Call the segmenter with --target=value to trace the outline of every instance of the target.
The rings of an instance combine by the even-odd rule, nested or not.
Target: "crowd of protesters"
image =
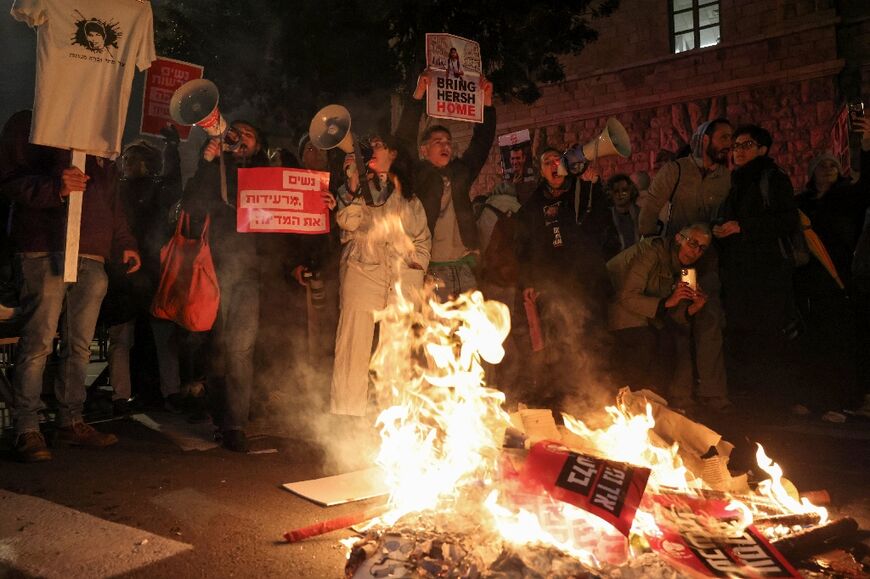
[[[599,386],[649,388],[679,411],[729,412],[735,393],[769,394],[799,412],[862,407],[870,373],[858,352],[870,343],[870,180],[865,171],[854,183],[831,154],[821,153],[810,163],[806,188],[795,195],[791,180],[770,154],[776,137],[756,124],[735,127],[723,117],[699,125],[685,154],[668,161],[654,174],[613,174],[603,183],[594,164],[566,172],[560,149],[534,151],[535,185],[511,177],[474,201],[469,194],[492,148],[496,127],[491,84],[483,82],[486,110],[463,154],[456,156],[449,128],[432,123],[418,136],[429,77],[425,73],[405,106],[395,134],[372,135],[364,140],[366,177],[361,181],[356,156],[320,151],[304,136],[296,153],[283,149],[269,157],[264,133],[251,121],[232,122],[240,146],[227,151],[219,138],[206,141],[194,175],[182,186],[176,131],[165,130],[163,150],[141,140],[128,145],[116,163],[90,156],[84,171],[69,167],[69,152],[28,144],[30,113],[18,113],[5,123],[0,144],[0,193],[10,208],[10,237],[18,299],[19,316],[7,333],[20,337],[13,377],[16,449],[22,461],[49,460],[52,455],[40,430],[44,370],[52,354],[59,360],[55,384],[58,438],[71,444],[106,447],[118,440],[84,422],[85,376],[97,323],[108,328],[112,411],[122,416],[151,395],[168,411],[187,414],[189,421],[213,421],[225,448],[245,452],[250,415],[269,411],[270,398],[257,395],[257,385],[298,371],[300,380],[323,378],[324,412],[360,417],[371,411],[369,357],[378,338],[374,313],[394,300],[398,281],[404,295],[422,299],[427,286],[442,301],[473,289],[508,306],[513,321],[503,364],[487,370],[487,379],[505,392],[509,403],[558,408],[593,397]],[[236,169],[272,165],[330,171],[332,192],[322,195],[334,225],[329,235],[239,234],[236,229]],[[209,239],[221,294],[218,317],[210,332],[196,333],[150,314],[149,307],[161,277],[161,251],[182,216],[185,236]],[[78,282],[64,284],[61,271],[67,196],[84,189]],[[859,169],[870,166],[870,122],[855,118],[853,129],[862,136]],[[524,151],[511,154],[511,164],[526,165]],[[381,224],[397,216],[399,235]]]

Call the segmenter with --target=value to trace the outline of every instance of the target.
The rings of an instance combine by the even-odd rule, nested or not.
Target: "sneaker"
[[[164,402],[164,408],[168,411],[174,414],[181,414],[184,412],[185,400],[183,396],[179,393],[174,393],[165,397]]]
[[[249,449],[248,441],[245,432],[241,430],[226,430],[221,432],[222,438],[222,446],[227,449],[236,452],[243,453],[247,453]]]
[[[41,432],[37,431],[30,431],[19,435],[15,444],[15,451],[19,460],[26,463],[47,461],[52,459],[52,455],[46,444],[45,439]]]
[[[109,446],[118,442],[118,438],[113,434],[99,432],[91,426],[81,421],[77,421],[66,427],[58,427],[56,440],[63,443],[80,446],[96,447],[100,448]]]

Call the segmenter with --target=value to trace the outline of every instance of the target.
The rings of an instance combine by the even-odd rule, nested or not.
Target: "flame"
[[[653,487],[689,488],[692,484],[698,484],[684,466],[678,454],[678,445],[657,446],[652,439],[652,430],[655,424],[651,406],[648,402],[645,406],[645,413],[632,415],[625,405],[610,406],[605,409],[612,421],[607,428],[592,430],[584,422],[567,414],[562,414],[566,428],[589,443],[593,452],[605,458],[646,467],[652,470],[649,484]]]
[[[504,354],[501,344],[510,330],[507,306],[497,302],[486,302],[478,291],[446,304],[432,301],[418,309],[400,301],[377,316],[381,324],[381,341],[374,357],[381,393],[385,392],[394,404],[379,415],[376,423],[381,432],[382,444],[376,461],[386,473],[392,510],[386,520],[393,521],[408,513],[425,510],[454,508],[456,500],[477,492],[475,488],[491,486],[496,475],[498,458],[509,416],[501,409],[505,396],[499,391],[485,387],[482,361],[499,362]]]
[[[500,460],[505,430],[510,424],[510,417],[502,408],[505,395],[485,384],[483,362],[498,363],[504,355],[502,344],[510,330],[509,310],[504,304],[485,300],[480,292],[469,292],[450,302],[424,301],[396,286],[396,300],[375,315],[380,325],[380,338],[371,366],[377,398],[384,408],[375,422],[381,433],[381,447],[377,459],[389,489],[389,511],[378,523],[391,526],[405,515],[427,511],[442,513],[474,512],[475,523],[498,531],[505,541],[519,545],[542,543],[563,550],[594,569],[608,559],[595,545],[587,545],[572,532],[563,536],[551,522],[555,515],[563,528],[581,529],[597,543],[615,545],[613,563],[628,555],[626,539],[608,524],[578,508],[554,501],[539,507],[520,508],[507,497]],[[583,452],[651,469],[647,492],[675,492],[693,496],[710,489],[683,464],[677,443],[667,444],[656,434],[653,407],[647,402],[641,411],[618,398],[615,406],[606,407],[607,425],[595,429],[579,418],[563,414],[565,427]],[[791,497],[782,485],[782,468],[770,461],[759,444],[758,463],[772,477],[748,497],[732,497],[726,510],[734,515],[726,521],[710,521],[711,532],[738,534],[751,524],[760,504],[783,513],[818,513],[825,519],[825,510]],[[650,537],[661,533],[656,522],[667,516],[658,504],[642,504],[636,513],[631,533]],[[377,239],[393,238],[395,231],[389,230]],[[451,516],[439,516],[438,521],[449,521]]]
[[[785,512],[798,514],[811,513],[819,515],[822,524],[828,521],[827,509],[813,505],[808,499],[802,498],[798,501],[783,485],[783,469],[767,456],[761,444],[757,444],[756,460],[759,467],[767,473],[771,478],[759,483],[758,488],[759,494],[772,500]]]

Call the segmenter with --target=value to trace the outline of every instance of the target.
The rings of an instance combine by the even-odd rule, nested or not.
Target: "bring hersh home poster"
[[[427,67],[431,74],[427,97],[427,114],[431,117],[482,123],[484,106],[483,99],[483,91],[480,85],[481,73],[481,58],[479,44],[471,40],[449,34],[426,33],[426,49]]]

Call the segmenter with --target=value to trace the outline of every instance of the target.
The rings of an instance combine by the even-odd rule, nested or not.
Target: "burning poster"
[[[516,184],[535,181],[535,174],[532,162],[532,151],[530,133],[528,129],[522,130],[499,136],[498,140],[504,179],[509,182]]]
[[[483,123],[483,91],[480,86],[481,70],[481,58],[479,44],[471,40],[448,34],[426,33],[426,52],[427,66],[433,75],[427,93],[427,114],[431,117]]]
[[[572,452],[557,443],[544,441],[533,446],[524,467],[523,477],[526,482],[539,484],[554,498],[577,506],[599,517],[627,536],[644,492],[650,472],[649,469]]]
[[[329,173],[317,171],[271,167],[238,169],[237,231],[253,233],[284,233],[323,234],[329,232],[329,214],[320,194],[329,190]]]
[[[161,130],[169,123],[174,124],[182,140],[186,140],[192,127],[188,125],[180,125],[172,121],[169,112],[169,104],[172,96],[177,88],[190,80],[203,78],[203,66],[163,57],[158,57],[152,64],[146,75],[141,119],[140,134],[159,136]]]
[[[743,512],[725,500],[697,498],[685,495],[675,496],[654,495],[644,501],[644,509],[654,513],[656,527],[644,530],[644,534],[652,549],[676,568],[694,577],[801,577],[780,553],[776,551],[758,530],[748,522]]]

